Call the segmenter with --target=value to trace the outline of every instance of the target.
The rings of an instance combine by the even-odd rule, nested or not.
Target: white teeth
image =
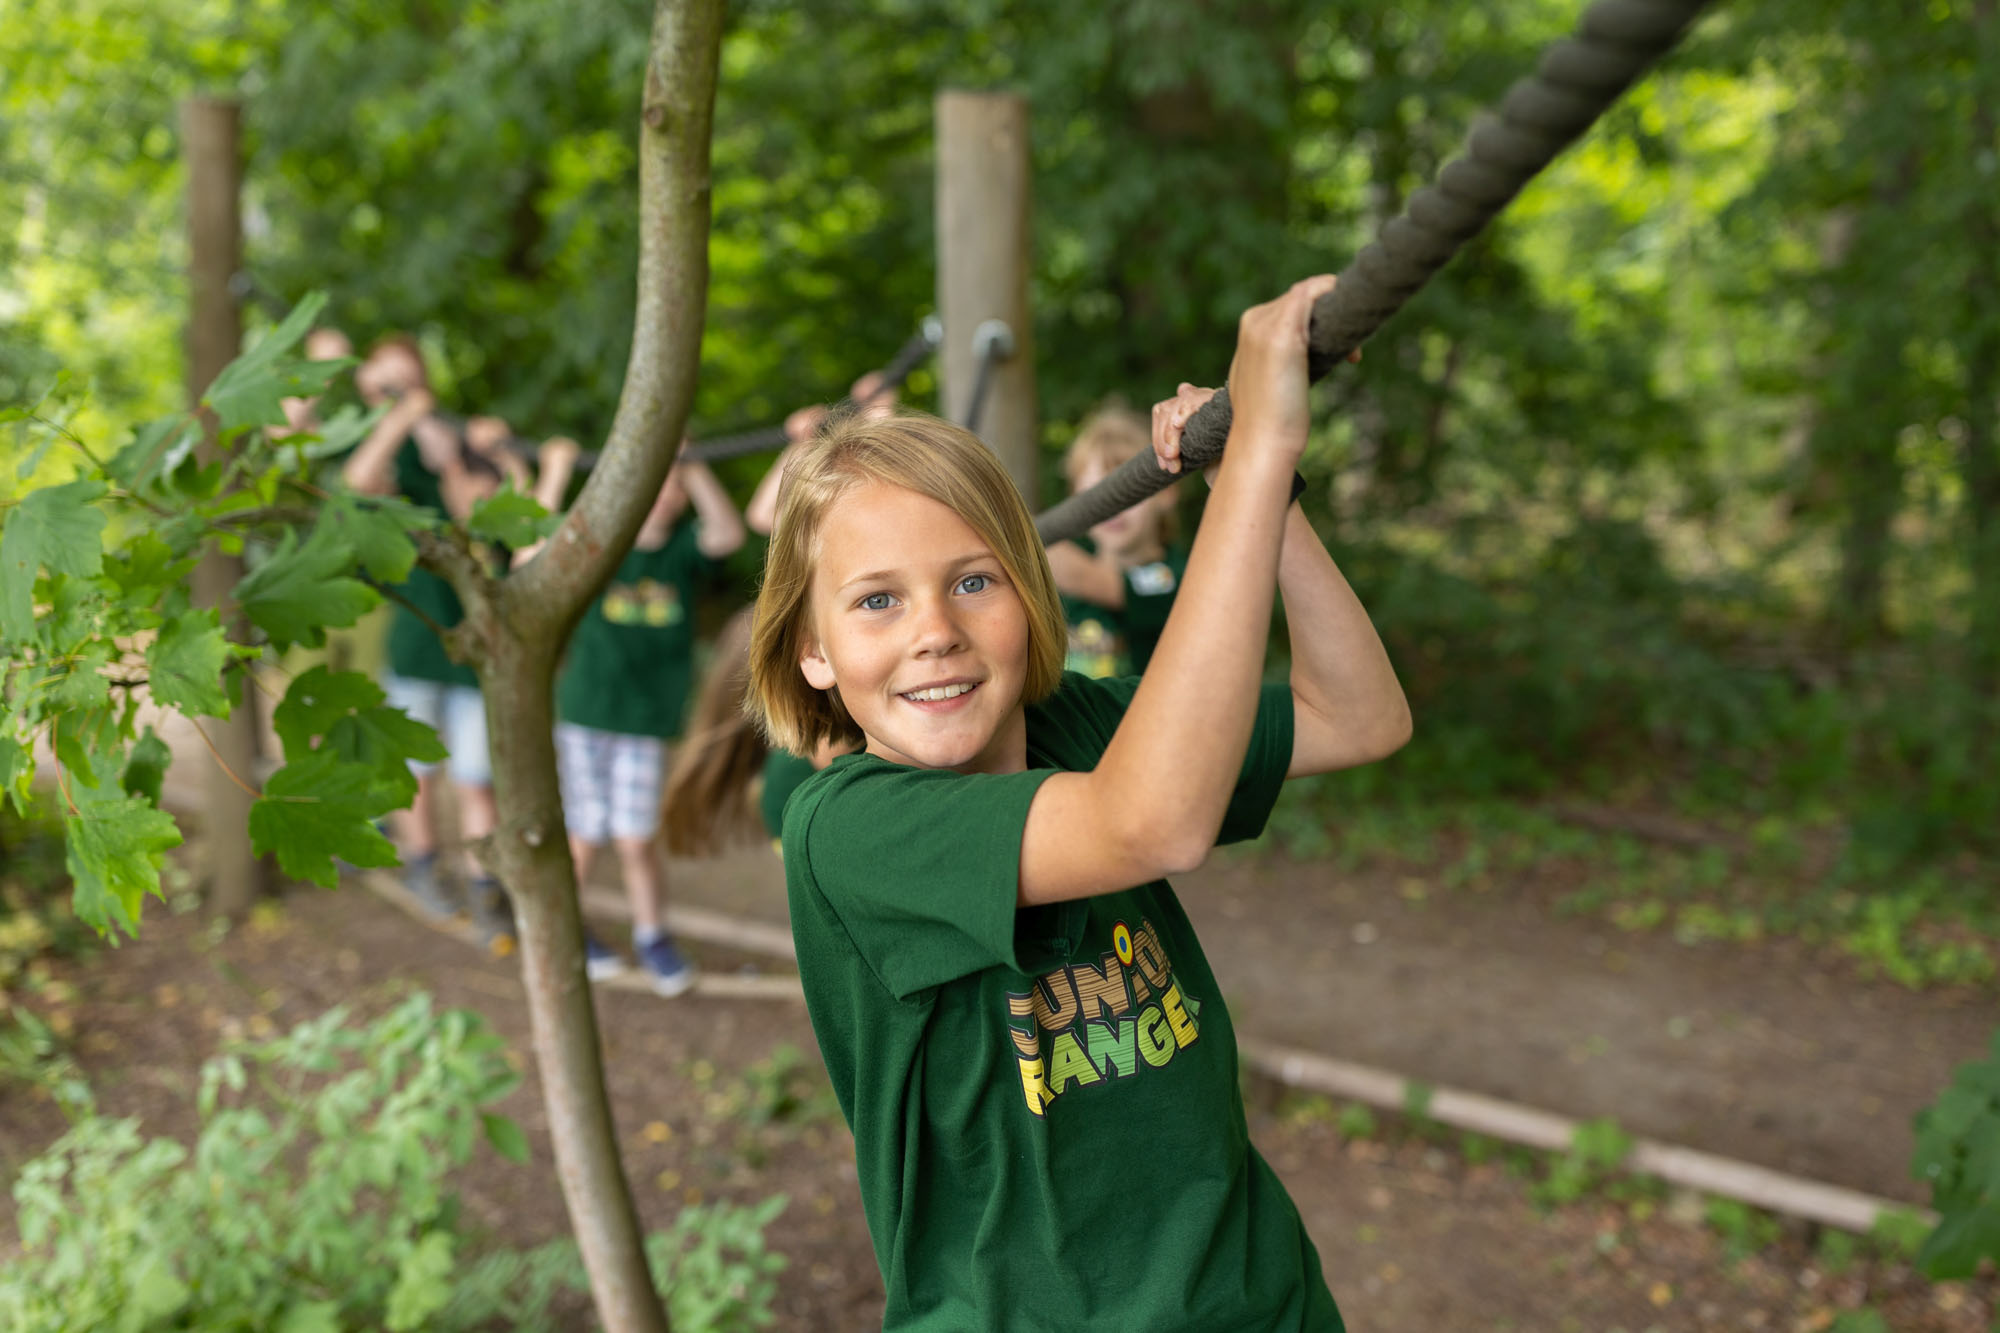
[[[913,701],[940,701],[954,698],[968,691],[974,687],[972,683],[957,683],[905,693],[904,697]]]

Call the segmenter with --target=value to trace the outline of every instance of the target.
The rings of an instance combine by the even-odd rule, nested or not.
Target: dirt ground
[[[1907,1112],[1933,1096],[1956,1060],[1975,1053],[1994,1019],[1993,996],[1907,993],[1858,982],[1795,950],[1680,946],[1661,936],[1603,938],[1589,924],[1552,919],[1527,889],[1429,906],[1399,885],[1333,879],[1325,868],[1237,860],[1183,885],[1244,1031],[1567,1112],[1617,1115],[1627,1127],[1906,1198]],[[1977,1333],[2000,1313],[2000,1282],[1928,1286],[1899,1264],[1864,1256],[1837,1267],[1802,1228],[1743,1258],[1700,1221],[1699,1201],[1668,1196],[1621,1203],[1601,1194],[1543,1213],[1508,1163],[1396,1130],[1346,1139],[1331,1108],[1263,1086],[1252,1089],[1253,1134],[1297,1200],[1354,1330],[1584,1330],[1833,1329],[1840,1312],[1868,1303],[1899,1333]],[[782,1330],[877,1328],[882,1294],[861,1217],[848,1138],[825,1090],[802,1005],[787,999],[658,998],[601,988],[598,997],[613,1101],[630,1180],[648,1226],[664,1225],[684,1201],[790,1196],[768,1239],[790,1261],[779,1286]],[[172,916],[151,905],[141,942],[57,966],[33,1006],[60,995],[72,1042],[107,1112],[141,1115],[152,1132],[190,1135],[195,1070],[224,1036],[281,1029],[343,1000],[378,1008],[414,984],[485,1015],[516,1049],[526,1051],[526,1018],[511,964],[416,923],[364,890],[300,890],[247,926],[216,939],[196,916]],[[482,1150],[461,1181],[469,1216],[512,1244],[534,1243],[565,1231],[533,1069],[502,1108],[527,1130],[534,1158],[518,1167]],[[774,899],[768,856],[681,869],[679,900],[769,917]],[[0,1084],[0,1170],[9,1174],[61,1132],[52,1103]],[[786,1062],[790,1047],[815,1090],[800,1113],[749,1131],[739,1117],[742,1090]],[[696,944],[691,950],[710,972],[781,971],[781,965]]]

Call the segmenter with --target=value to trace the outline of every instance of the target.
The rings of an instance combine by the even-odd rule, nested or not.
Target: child
[[[1312,304],[1333,282],[1319,277],[1244,315],[1231,377],[1235,419],[1177,604],[1145,678],[1100,682],[1061,672],[1064,626],[1048,566],[1017,491],[988,451],[964,430],[928,417],[846,423],[801,453],[790,467],[756,612],[751,663],[754,701],[772,742],[800,755],[828,736],[862,743],[801,786],[785,813],[784,853],[794,933],[810,1015],[854,1140],[864,1206],[888,1293],[884,1329],[1335,1330],[1343,1326],[1295,1207],[1248,1140],[1231,1021],[1193,931],[1164,875],[1198,867],[1215,844],[1257,835],[1285,778],[1366,763],[1395,751],[1409,735],[1408,705],[1366,613],[1288,495],[1307,432],[1306,330]],[[1291,684],[1259,687],[1275,586],[1283,585],[1291,631]],[[1154,410],[1153,446],[1164,467],[1177,470],[1180,428],[1206,392],[1188,388]]]
[[[388,411],[342,465],[344,481],[361,494],[397,496],[462,521],[477,500],[499,488],[500,466],[485,450],[467,448],[465,439],[437,415],[420,352],[408,337],[389,337],[376,346],[356,372],[356,389],[368,405],[389,404]],[[474,670],[451,659],[434,629],[456,626],[464,612],[447,581],[418,566],[392,593],[396,603],[388,632],[386,673],[382,683],[389,703],[437,731],[448,752],[462,847],[491,833],[497,824],[483,699]],[[419,789],[411,807],[392,816],[409,891],[434,917],[451,917],[461,905],[439,875],[436,765],[412,762]],[[511,912],[498,882],[466,851],[461,870],[470,887],[473,919],[488,947],[502,954],[514,945]]]
[[[696,971],[664,929],[660,912],[667,873],[657,837],[668,739],[679,734],[693,669],[693,607],[701,586],[744,540],[744,527],[730,499],[705,464],[685,459],[672,467],[634,542],[600,597],[589,607],[572,636],[558,686],[556,737],[560,785],[577,880],[583,882],[597,850],[609,841],[618,856],[633,921],[634,952],[657,993],[673,997],[693,986]],[[624,958],[586,932],[587,972],[595,980],[623,972]],[[539,493],[559,499],[568,479],[562,453],[545,450]],[[682,521],[692,502],[693,522]]]
[[[1069,629],[1065,668],[1095,678],[1142,674],[1151,658],[1186,567],[1186,550],[1170,544],[1175,497],[1170,488],[1100,523],[1081,542],[1061,542],[1049,547],[1048,556]],[[1065,457],[1065,469],[1073,494],[1087,490],[1150,447],[1148,423],[1127,408],[1104,408],[1085,420]]]

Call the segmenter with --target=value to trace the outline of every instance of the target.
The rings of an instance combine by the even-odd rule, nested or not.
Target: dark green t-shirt
[[[1028,772],[972,776],[900,766],[869,755],[843,756],[797,790],[786,812],[783,840],[792,923],[809,1012],[841,1106],[853,1131],[864,1207],[887,1292],[885,1331],[1050,1330],[1132,1333],[1323,1333],[1343,1326],[1295,1207],[1248,1138],[1232,1022],[1189,920],[1165,881],[1078,901],[1017,911],[1019,853],[1029,803],[1050,771],[1094,768],[1128,706],[1137,678],[1097,682],[1069,673],[1054,697],[1027,710]],[[1260,833],[1290,762],[1293,704],[1285,686],[1268,686],[1220,841],[1244,840]]]
[[[810,760],[801,758],[786,751],[773,749],[766,756],[759,799],[760,811],[766,827],[772,838],[778,839],[782,837],[784,811],[792,793],[817,771]]]
[[[693,672],[694,627],[692,618],[697,594],[719,565],[698,550],[696,521],[690,516],[677,523],[658,549],[631,549],[575,629],[557,690],[558,715],[561,721],[620,734],[667,738],[679,735]]]
[[[408,605],[397,602],[385,645],[389,669],[396,675],[412,679],[477,687],[477,676],[471,667],[452,661],[436,633]],[[418,565],[395,591],[442,628],[449,629],[461,621],[464,612],[456,594],[444,579]],[[405,439],[394,460],[398,496],[414,504],[434,510],[440,517],[446,513],[440,479],[424,465],[415,439]]]
[[[1124,570],[1125,605],[1116,611],[1078,597],[1062,596],[1062,604],[1069,631],[1065,668],[1096,679],[1143,674],[1164,628],[1187,565],[1187,549],[1171,545],[1161,559]],[[1077,543],[1095,555],[1095,544],[1086,536]]]

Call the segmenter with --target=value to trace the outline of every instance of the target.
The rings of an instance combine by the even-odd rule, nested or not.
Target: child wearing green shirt
[[[693,673],[694,602],[721,562],[744,541],[744,526],[728,495],[703,463],[682,459],[671,469],[631,548],[573,633],[557,687],[556,745],[562,801],[578,883],[583,881],[598,850],[609,842],[618,858],[633,922],[634,953],[658,994],[678,995],[694,984],[695,970],[664,929],[661,914],[667,871],[657,836],[669,738],[679,736]],[[560,500],[575,453],[544,445],[537,495]],[[586,965],[593,980],[624,972],[624,958],[586,931]]]
[[[1065,668],[1098,679],[1144,673],[1163,630],[1186,566],[1186,549],[1173,542],[1174,494],[1170,488],[1102,522],[1083,539],[1051,545],[1047,554],[1069,628]],[[1088,490],[1151,445],[1147,422],[1129,409],[1114,406],[1100,409],[1084,421],[1065,456],[1065,471],[1073,494]]]
[[[1178,600],[1145,677],[1100,682],[1062,671],[1065,627],[1050,569],[1020,496],[990,453],[961,428],[920,416],[844,423],[798,453],[788,469],[752,634],[752,700],[771,742],[801,757],[826,740],[860,745],[802,784],[786,808],[783,845],[794,934],[809,1012],[854,1142],[863,1203],[887,1291],[885,1330],[1339,1330],[1343,1325],[1297,1211],[1247,1135],[1233,1028],[1216,979],[1165,875],[1197,867],[1217,843],[1257,835],[1285,778],[1363,764],[1392,753],[1410,734],[1404,695],[1366,613],[1289,495],[1307,432],[1306,332],[1313,303],[1334,281],[1322,276],[1244,314],[1230,377],[1235,419]],[[1154,412],[1152,444],[1163,468],[1178,470],[1180,429],[1209,392],[1188,387]],[[1275,589],[1286,594],[1292,665],[1288,684],[1259,686]]]

